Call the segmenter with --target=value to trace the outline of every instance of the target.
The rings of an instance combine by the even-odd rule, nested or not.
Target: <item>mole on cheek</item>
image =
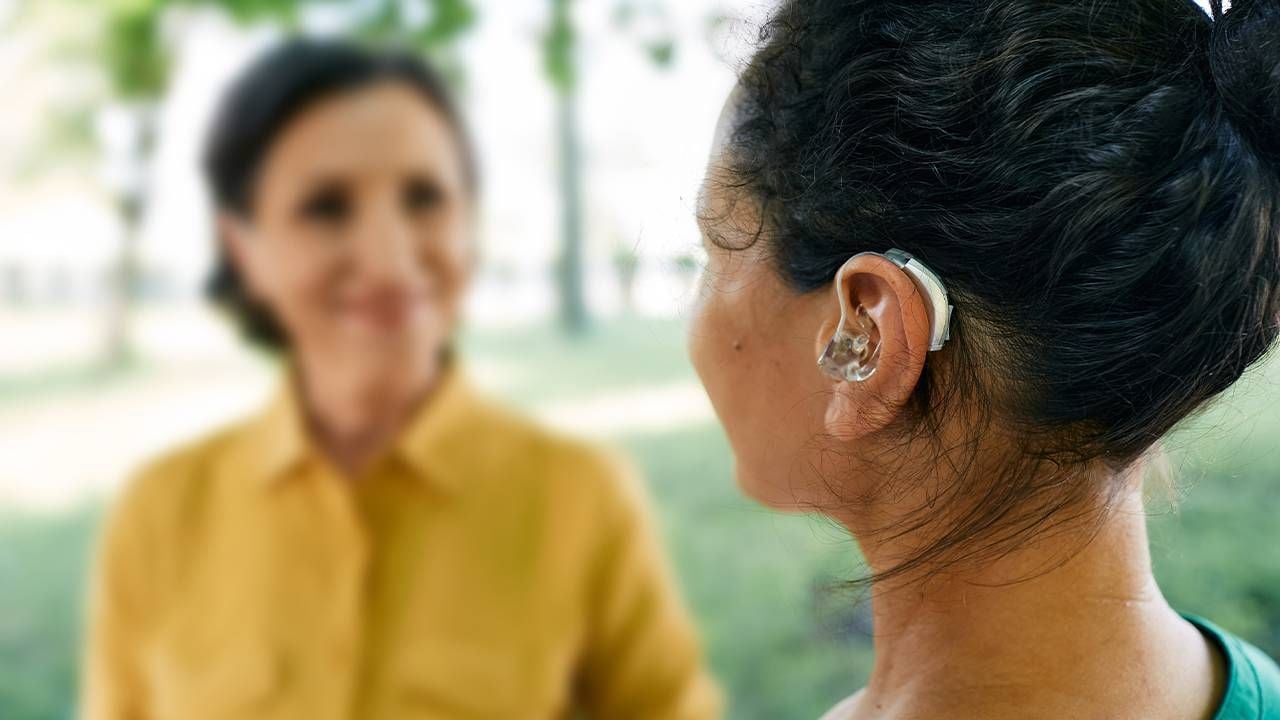
[[[741,340],[734,339],[732,346],[735,351],[741,351],[743,345]]]

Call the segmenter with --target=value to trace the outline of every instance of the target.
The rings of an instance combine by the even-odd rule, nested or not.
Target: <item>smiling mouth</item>
[[[343,310],[347,316],[364,324],[382,330],[399,330],[407,325],[417,306],[421,301],[407,295],[395,295],[370,298],[344,303]]]

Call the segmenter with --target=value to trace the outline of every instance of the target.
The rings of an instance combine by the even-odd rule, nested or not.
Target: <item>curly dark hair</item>
[[[854,253],[896,247],[915,255],[942,277],[954,300],[952,343],[930,357],[904,421],[926,437],[959,402],[982,408],[985,421],[972,426],[971,452],[995,418],[1016,431],[1017,456],[996,479],[969,477],[951,488],[950,502],[922,509],[906,524],[883,529],[894,536],[937,522],[948,523],[920,553],[870,580],[1013,548],[1050,524],[1071,517],[1105,518],[1119,487],[1092,514],[1067,511],[1098,494],[1098,483],[1079,479],[1079,469],[1101,462],[1118,476],[1178,423],[1236,381],[1272,344],[1280,330],[1280,2],[1238,0],[1228,12],[1213,0],[1210,15],[1186,0],[787,0],[763,27],[760,46],[742,74],[722,168],[730,192],[754,202],[762,219],[759,234],[779,275],[799,293],[828,288],[838,268]],[[939,461],[955,462],[957,449],[937,447]]]
[[[443,76],[416,53],[392,49],[372,49],[337,40],[293,38],[270,50],[249,66],[232,84],[221,100],[204,150],[203,170],[216,209],[250,217],[256,179],[268,150],[292,119],[320,100],[389,79],[405,83],[419,93],[425,102],[440,112],[453,129],[462,152],[465,178],[472,193],[476,189],[478,173],[473,149]],[[271,313],[250,297],[239,271],[221,247],[206,289],[210,299],[231,312],[248,340],[278,351],[288,347],[285,333]]]

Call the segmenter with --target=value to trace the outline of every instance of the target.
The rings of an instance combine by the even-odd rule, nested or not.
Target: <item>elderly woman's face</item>
[[[452,332],[471,267],[471,205],[459,142],[445,117],[407,85],[390,81],[330,97],[303,111],[284,128],[264,159],[253,196],[252,220],[234,225],[225,236],[254,297],[268,306],[285,330],[293,351],[374,369],[436,356]]]

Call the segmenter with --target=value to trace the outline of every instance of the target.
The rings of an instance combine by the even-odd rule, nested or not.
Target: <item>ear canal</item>
[[[877,369],[880,347],[879,337],[873,341],[875,325],[864,306],[858,304],[851,318],[844,318],[818,361],[818,366],[826,373],[837,380],[858,382],[868,379]]]

